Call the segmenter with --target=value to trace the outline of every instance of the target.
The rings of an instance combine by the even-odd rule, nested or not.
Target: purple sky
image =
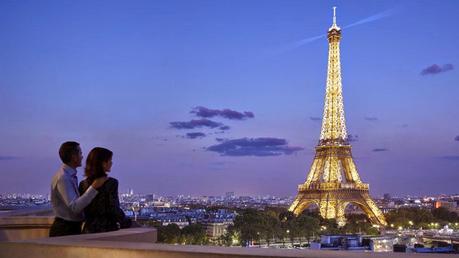
[[[28,192],[47,193],[52,175],[60,164],[56,150],[63,141],[75,140],[81,143],[85,156],[93,147],[102,146],[114,151],[112,176],[120,179],[120,192],[132,187],[137,192],[164,194],[221,194],[228,191],[244,194],[296,195],[297,184],[304,183],[319,138],[325,88],[328,40],[322,36],[331,24],[332,6],[336,4],[338,25],[342,28],[341,54],[345,111],[348,131],[353,137],[353,152],[359,173],[375,195],[386,193],[403,194],[457,193],[459,188],[459,78],[457,70],[459,37],[456,32],[458,1],[315,1],[185,1],[0,1],[0,192]]]

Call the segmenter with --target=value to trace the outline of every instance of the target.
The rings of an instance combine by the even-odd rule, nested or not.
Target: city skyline
[[[301,1],[283,2],[188,2],[180,1],[151,3],[147,1],[130,5],[125,3],[93,2],[1,2],[0,32],[4,41],[0,42],[0,108],[5,112],[0,118],[0,187],[3,192],[47,192],[53,174],[60,164],[56,150],[63,141],[75,140],[81,143],[84,156],[95,146],[104,146],[114,151],[112,176],[120,179],[120,191],[129,187],[139,191],[174,195],[181,194],[211,195],[232,191],[242,195],[258,195],[295,196],[299,182],[304,182],[319,138],[326,80],[327,41],[324,35],[331,24],[331,7],[337,5],[338,22],[342,28],[341,57],[346,120],[353,147],[354,157],[362,180],[369,183],[371,194],[415,195],[457,192],[459,161],[459,141],[458,78],[456,69],[458,36],[451,32],[458,3],[453,1],[433,2],[408,2],[389,1],[374,3],[359,1],[340,3],[335,1],[307,3]],[[83,168],[78,173],[81,180]]]

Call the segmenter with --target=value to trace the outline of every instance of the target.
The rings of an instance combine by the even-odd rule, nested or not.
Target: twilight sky
[[[143,193],[210,195],[233,191],[239,195],[250,194],[296,195],[297,184],[304,183],[319,138],[325,88],[328,44],[324,35],[332,22],[332,6],[336,5],[338,25],[342,28],[341,53],[344,99],[348,133],[353,136],[353,154],[361,177],[370,187],[372,195],[459,193],[459,44],[457,12],[459,5],[458,1],[229,1],[200,0],[165,1],[0,1],[0,193],[11,192],[47,193],[52,176],[60,164],[57,151],[62,141],[73,140],[80,142],[85,156],[93,147],[102,146],[114,151],[112,176],[119,179],[121,193],[130,188]],[[79,168],[80,180],[83,168]]]

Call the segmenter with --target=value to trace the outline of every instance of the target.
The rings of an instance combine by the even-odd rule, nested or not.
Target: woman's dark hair
[[[72,155],[77,154],[78,154],[79,149],[78,151],[79,143],[77,142],[72,141],[69,141],[65,142],[60,146],[59,153],[60,158],[64,164],[66,164],[70,163],[72,159]]]
[[[106,174],[103,167],[103,162],[109,161],[112,157],[113,156],[113,152],[105,148],[99,147],[94,147],[90,152],[86,160],[85,175],[87,179],[90,184],[96,179],[105,176]]]

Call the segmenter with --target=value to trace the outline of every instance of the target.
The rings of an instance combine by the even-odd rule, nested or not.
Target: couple
[[[63,163],[61,167],[53,177],[51,185],[51,201],[55,215],[55,219],[51,227],[49,234],[50,237],[68,235],[81,234],[81,227],[84,220],[83,233],[92,233],[112,231],[131,226],[131,222],[125,215],[120,207],[118,195],[118,180],[107,176],[111,169],[113,153],[107,149],[99,147],[93,148],[87,157],[85,171],[85,179],[78,184],[76,167],[80,167],[83,158],[81,149],[79,143],[70,141],[62,144],[59,150],[59,156]]]

